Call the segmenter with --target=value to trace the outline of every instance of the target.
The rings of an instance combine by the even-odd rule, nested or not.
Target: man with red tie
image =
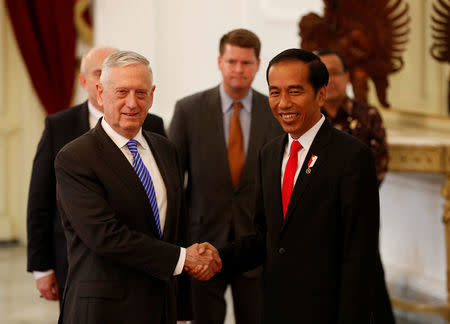
[[[325,66],[314,53],[298,49],[289,49],[275,56],[269,64],[266,75],[269,87],[269,102],[273,114],[286,133],[270,142],[260,151],[257,175],[257,193],[255,218],[256,234],[248,236],[220,250],[223,266],[221,276],[247,270],[262,264],[264,268],[264,300],[263,323],[305,323],[326,324],[373,323],[372,305],[373,283],[378,238],[379,216],[379,201],[375,166],[372,154],[369,148],[351,136],[333,128],[320,112],[326,97],[326,87],[329,75]]]

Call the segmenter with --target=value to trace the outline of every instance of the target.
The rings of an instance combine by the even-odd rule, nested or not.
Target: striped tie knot
[[[137,148],[137,144],[138,142],[136,140],[132,139],[128,141],[127,146],[130,151],[133,155],[133,156],[138,152]]]

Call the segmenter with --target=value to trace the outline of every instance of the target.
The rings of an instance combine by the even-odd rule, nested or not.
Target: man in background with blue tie
[[[176,280],[184,268],[207,270],[212,273],[220,269],[220,259],[210,251],[200,256],[195,245],[185,249],[178,246],[184,244],[184,226],[182,189],[183,183],[175,148],[164,137],[142,130],[142,126],[153,101],[154,90],[152,72],[147,59],[137,53],[121,51],[110,55],[103,64],[100,81],[97,85],[98,99],[104,110],[104,118],[90,131],[62,148],[55,160],[57,195],[63,226],[68,244],[69,268],[66,287],[64,292],[60,323],[68,324],[83,323],[100,323],[173,324],[185,314],[188,297],[181,298],[182,291]]]

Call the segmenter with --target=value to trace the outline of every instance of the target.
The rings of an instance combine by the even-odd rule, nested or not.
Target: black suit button
[[[286,250],[283,248],[279,248],[278,253],[281,255],[285,254]]]

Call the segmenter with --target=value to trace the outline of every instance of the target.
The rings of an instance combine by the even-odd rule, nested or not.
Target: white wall
[[[381,254],[385,265],[387,281],[393,282],[398,286],[397,293],[407,290],[421,292],[444,301],[447,295],[446,290],[446,258],[444,228],[442,220],[444,200],[440,191],[445,182],[445,176],[440,174],[427,174],[407,172],[389,172],[380,190],[381,210]]]

